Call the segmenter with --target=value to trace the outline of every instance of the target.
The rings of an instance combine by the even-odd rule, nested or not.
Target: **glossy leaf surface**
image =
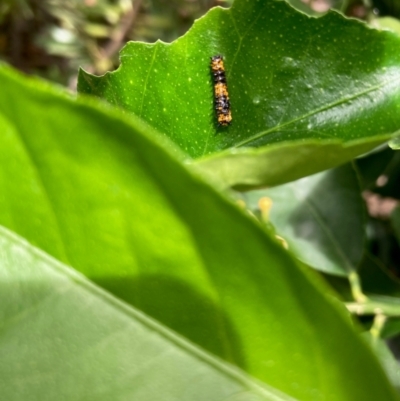
[[[230,9],[215,8],[196,22],[188,33],[171,44],[159,42],[154,44],[128,43],[121,52],[121,67],[116,71],[97,78],[82,71],[79,80],[79,92],[94,94],[142,118],[169,137],[191,156],[195,158],[229,148],[258,147],[267,144],[306,139],[338,140],[344,143],[393,133],[400,128],[399,52],[400,38],[392,32],[374,30],[355,20],[350,20],[333,11],[320,18],[309,17],[290,7],[286,2],[273,0],[257,1],[236,0]],[[217,129],[213,109],[213,87],[209,64],[211,55],[224,55],[233,120],[231,127]]]

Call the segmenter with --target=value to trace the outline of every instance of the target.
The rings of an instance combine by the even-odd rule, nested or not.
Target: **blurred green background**
[[[218,6],[228,7],[234,0],[6,0],[0,0],[0,59],[29,74],[37,75],[75,90],[77,69],[81,67],[94,74],[101,74],[118,66],[118,52],[128,40],[151,42],[161,39],[166,42],[170,42],[185,33],[196,19],[205,14],[211,7]],[[333,7],[351,16],[371,21],[380,16],[400,16],[400,4],[398,0],[289,0],[293,5],[305,12],[313,14],[323,12]]]
[[[26,0],[0,0],[0,58],[25,73],[37,75],[69,87],[74,91],[76,84],[76,75],[79,67],[96,74],[101,74],[118,66],[118,52],[128,40],[153,42],[159,39],[169,42],[184,34],[190,27],[195,19],[205,14],[210,8],[218,5],[227,6],[233,1],[203,0]]]

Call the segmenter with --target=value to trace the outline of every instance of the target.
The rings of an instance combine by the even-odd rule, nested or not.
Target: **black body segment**
[[[213,77],[214,83],[214,101],[218,124],[220,126],[227,126],[231,124],[232,118],[230,107],[229,95],[228,93],[224,65],[222,56],[218,55],[211,57],[211,69]]]

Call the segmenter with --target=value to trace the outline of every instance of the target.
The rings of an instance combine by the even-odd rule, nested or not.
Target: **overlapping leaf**
[[[245,198],[250,209],[257,210],[259,198],[267,197],[272,200],[272,207],[269,217],[277,232],[281,236],[287,241],[289,248],[300,260],[316,269],[332,274],[346,276],[357,269],[362,257],[363,252],[365,231],[364,222],[364,211],[357,176],[351,165],[346,165],[329,171],[321,173],[287,184],[266,190],[252,191],[246,194]]]
[[[0,276],[2,284],[0,295],[0,377],[1,398],[8,401],[79,400],[114,401],[130,399],[137,401],[160,400],[164,401],[186,400],[234,399],[238,396],[259,401],[289,401],[293,399],[252,380],[242,372],[202,351],[133,308],[127,306],[92,284],[74,271],[61,264],[0,227]]]
[[[348,321],[296,265],[286,252],[263,232],[260,227],[200,179],[190,174],[170,151],[171,145],[156,140],[157,135],[137,120],[85,101],[75,101],[46,88],[41,83],[24,81],[7,70],[1,69],[0,79],[1,191],[0,223],[18,233],[59,259],[64,260],[110,292],[163,323],[206,350],[235,364],[267,384],[301,400],[324,398],[331,401],[363,399],[394,399],[393,392],[372,354],[358,338]],[[84,326],[80,334],[85,337]]]

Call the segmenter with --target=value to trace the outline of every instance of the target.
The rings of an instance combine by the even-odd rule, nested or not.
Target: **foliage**
[[[23,71],[40,75],[64,84],[70,83],[70,88],[75,90],[75,79],[78,67],[82,66],[93,72],[102,73],[116,66],[118,52],[123,43],[129,40],[137,40],[152,41],[160,37],[166,40],[174,40],[188,29],[194,20],[215,4],[212,0],[195,1],[185,0],[177,0],[166,2],[162,0],[145,1],[141,0],[72,0],[68,1],[58,0],[9,0],[0,2],[0,57]]]
[[[277,143],[300,141],[305,145],[314,144],[312,164],[307,149],[301,149],[295,157],[291,147],[279,148],[279,157],[296,169],[297,178],[334,166],[374,147],[398,129],[400,124],[399,101],[397,88],[396,49],[399,45],[398,37],[390,32],[375,32],[363,24],[345,19],[333,12],[317,19],[293,12],[285,2],[254,2],[253,8],[239,1],[229,10],[217,8],[196,23],[189,33],[172,44],[157,43],[153,45],[141,43],[130,43],[121,51],[121,65],[117,71],[96,77],[81,71],[78,84],[78,91],[96,95],[141,117],[167,135],[188,154],[195,158],[217,154],[201,164],[212,163],[212,173],[225,177],[225,170],[235,173],[234,163],[248,153],[235,150]],[[215,127],[215,120],[210,110],[211,90],[209,82],[209,55],[224,54],[234,122],[228,129]],[[260,158],[246,173],[250,176],[265,174],[271,170],[265,161],[271,148],[262,148]],[[346,148],[357,147],[353,152],[333,152],[325,145],[340,144]],[[287,181],[286,174],[281,177],[257,182],[257,187]],[[246,185],[246,177],[229,177],[229,185]],[[255,160],[254,153],[250,150],[249,160]],[[350,36],[356,40],[348,44],[346,39]],[[240,166],[238,175],[244,172]],[[226,153],[215,153],[227,149]]]
[[[400,163],[397,153],[385,145],[388,140],[396,148],[400,106],[398,37],[395,33],[377,30],[333,12],[319,18],[305,16],[279,0],[253,1],[237,0],[230,9],[215,8],[197,22],[188,33],[171,44],[130,43],[122,50],[119,70],[99,77],[80,71],[77,98],[38,80],[24,78],[5,66],[0,67],[0,122],[1,148],[0,247],[1,303],[0,387],[7,400],[187,400],[398,400],[399,368],[386,344],[400,332],[400,290],[395,252],[399,249],[398,175]],[[233,122],[229,128],[216,127],[212,106],[212,81],[209,69],[209,56],[221,53],[225,59]]]

